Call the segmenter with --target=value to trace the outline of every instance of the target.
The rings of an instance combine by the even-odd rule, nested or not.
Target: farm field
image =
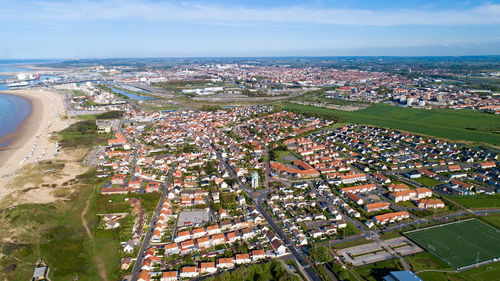
[[[475,219],[470,219],[455,223],[451,223],[419,230],[407,232],[403,234],[406,236],[456,269],[460,269],[474,264],[489,261],[500,257],[500,244],[497,243],[500,239],[500,231],[494,227],[479,220]]]
[[[296,104],[287,102],[282,102],[283,106],[287,110],[320,115],[324,117],[341,117],[345,119],[349,122],[372,125],[421,134],[454,140],[461,140],[477,142],[482,142],[496,145],[500,145],[500,135],[491,132],[487,129],[498,127],[500,123],[500,117],[494,115],[468,110],[452,110],[438,109],[432,110],[405,108],[382,104],[376,104],[362,110],[351,112]]]

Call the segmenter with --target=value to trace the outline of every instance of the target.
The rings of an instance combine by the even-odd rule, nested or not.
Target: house
[[[402,190],[404,191],[400,191],[394,192],[389,194],[389,198],[395,202],[406,201],[408,201],[415,197],[417,193],[413,190]]]
[[[251,263],[251,260],[249,254],[236,254],[235,257],[235,262],[236,264],[240,264]]]
[[[164,271],[163,273],[162,271],[162,276],[160,280],[161,281],[174,281],[178,280],[178,272],[176,271]]]
[[[134,249],[134,244],[132,240],[129,240],[124,246],[123,251],[126,253],[133,253]]]
[[[286,248],[284,244],[278,239],[275,239],[271,241],[271,246],[276,253],[278,255],[282,255],[286,253]]]
[[[389,203],[385,202],[375,202],[377,203],[373,203],[367,204],[364,206],[364,209],[368,212],[374,212],[389,209],[390,205]]]
[[[200,274],[212,274],[217,272],[217,267],[216,267],[214,262],[200,262],[199,265],[199,270]]]
[[[314,238],[318,238],[324,235],[325,234],[321,229],[317,228],[318,229],[313,229],[309,230],[310,235]]]
[[[160,183],[158,182],[149,182],[146,187],[145,190],[147,192],[156,192],[160,190]]]
[[[140,178],[136,178],[138,179],[133,179],[128,182],[128,187],[131,188],[137,189],[141,187],[142,181],[142,179]]]
[[[116,174],[118,175],[114,175],[111,180],[111,183],[115,185],[123,185],[124,183],[124,179],[125,181],[126,176],[121,174]]]
[[[430,189],[426,188],[418,188],[414,191],[416,191],[416,199],[420,199],[433,196],[432,195],[432,191]]]
[[[207,233],[204,228],[197,228],[192,231],[192,236],[193,238],[197,238],[205,236]]]
[[[427,209],[434,208],[444,208],[445,205],[443,201],[439,199],[420,199],[418,203],[418,208],[423,208]]]
[[[181,278],[193,278],[198,276],[200,274],[195,266],[185,266],[183,267],[182,267],[179,274]]]
[[[216,234],[221,233],[221,228],[220,230],[219,225],[215,224],[217,225],[214,225],[208,226],[206,230],[207,230],[208,235],[212,235]]]
[[[199,248],[209,248],[211,244],[210,245],[210,241],[209,237],[205,236],[205,237],[198,238],[196,241],[196,245],[197,244]]]
[[[145,270],[141,270],[138,276],[137,281],[150,281],[151,279],[151,273],[150,275],[149,271]]]
[[[251,251],[252,259],[254,262],[265,258],[265,251],[264,249],[261,249],[257,250],[253,250]]]
[[[220,233],[219,234],[213,235],[211,238],[211,244],[215,246],[221,244],[225,242],[225,239],[224,234]]]
[[[165,254],[169,255],[170,254],[175,254],[179,253],[180,249],[179,251],[178,244],[176,243],[169,243],[171,244],[167,244],[164,246],[165,252]]]
[[[401,183],[399,184],[392,184],[388,185],[388,190],[392,192],[402,191],[404,190],[408,190],[410,189],[408,185]]]
[[[183,232],[179,232],[177,236],[174,240],[174,242],[178,243],[179,242],[185,241],[189,239],[191,239],[191,235],[189,231],[181,231]]]
[[[409,218],[409,213],[406,211],[402,211],[400,212],[388,213],[386,214],[375,216],[373,219],[374,222],[380,224],[384,224],[396,221],[396,220],[400,220],[404,219]]]
[[[234,258],[219,258],[217,261],[217,268],[230,268],[234,267],[235,261],[234,263]]]
[[[130,257],[124,257],[126,258],[122,258],[121,263],[121,270],[126,270],[130,267],[132,260],[132,258]]]
[[[360,197],[353,193],[348,192],[343,194],[349,199],[355,203],[359,205],[363,204],[363,200]]]
[[[484,163],[480,163],[481,168],[485,169],[492,168],[496,167],[496,166],[495,162],[482,162]]]
[[[341,193],[343,194],[348,193],[353,193],[351,194],[358,193],[369,192],[374,190],[378,187],[374,184],[367,184],[363,185],[344,188],[341,189]]]

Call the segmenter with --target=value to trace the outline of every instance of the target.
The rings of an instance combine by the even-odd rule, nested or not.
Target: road
[[[173,172],[178,163],[175,163],[170,169],[168,178],[165,184],[163,184],[163,192],[162,196],[152,217],[149,228],[147,232],[140,250],[139,251],[138,256],[133,268],[131,280],[136,281],[142,265],[145,254],[150,245],[150,242],[154,228],[158,219],[163,203],[167,197],[168,191],[168,186],[169,186],[173,176]]]

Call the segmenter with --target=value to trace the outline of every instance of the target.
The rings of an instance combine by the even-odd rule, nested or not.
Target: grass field
[[[500,215],[493,215],[489,216],[484,216],[480,218],[482,220],[500,229]]]
[[[362,110],[350,112],[295,104],[287,102],[283,102],[284,109],[305,113],[321,115],[325,117],[331,117],[340,116],[350,122],[365,124],[412,132],[421,134],[454,140],[463,140],[477,142],[481,142],[498,145],[500,144],[500,135],[493,133],[487,129],[499,127],[500,121],[500,116],[493,115],[470,110],[448,110],[442,109],[436,110],[432,110],[405,108],[381,104],[376,104]]]
[[[496,194],[497,195],[482,195],[460,196],[447,196],[445,197],[467,208],[489,208],[500,207],[500,195]]]
[[[400,263],[398,259],[393,259],[375,263],[368,265],[359,267],[354,270],[363,280],[373,281],[380,280],[384,277],[388,275],[392,271],[397,271],[404,270]]]
[[[472,219],[464,221],[403,233],[408,237],[424,248],[442,259],[453,267],[458,269],[475,264],[476,261],[481,262],[487,261],[500,257],[500,230],[477,219]]]
[[[463,271],[458,273],[456,272],[438,272],[434,271],[418,272],[417,270],[417,275],[426,281],[485,281],[495,281],[499,280],[500,272],[500,262],[485,265]]]
[[[432,187],[437,186],[443,183],[441,182],[425,176],[423,176],[421,177],[416,179],[412,179],[415,181],[424,185],[428,187]]]

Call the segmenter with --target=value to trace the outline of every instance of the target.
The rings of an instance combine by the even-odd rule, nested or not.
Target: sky
[[[500,55],[500,1],[448,0],[314,0],[310,1],[294,0],[204,0],[197,1],[127,0],[0,0],[0,59],[28,59],[32,58],[53,59],[107,58],[120,57],[223,57],[246,56],[423,56]]]

